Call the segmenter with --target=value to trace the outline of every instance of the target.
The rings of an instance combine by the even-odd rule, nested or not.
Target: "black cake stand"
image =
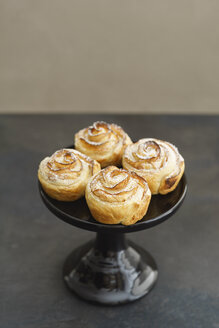
[[[113,305],[130,302],[138,299],[147,294],[154,285],[157,279],[158,271],[156,264],[152,256],[146,251],[132,242],[126,240],[125,233],[128,233],[150,228],[168,219],[179,208],[183,201],[186,193],[187,187],[185,174],[176,189],[172,192],[166,195],[160,195],[152,196],[151,202],[147,213],[143,219],[131,226],[115,225],[108,225],[97,222],[93,219],[86,203],[85,198],[80,199],[74,202],[65,202],[57,201],[49,197],[43,190],[39,182],[40,194],[44,203],[51,212],[64,221],[80,228],[96,232],[96,238],[76,249],[69,255],[64,264],[63,273],[64,280],[69,288],[85,300],[97,302],[103,304],[108,304]]]

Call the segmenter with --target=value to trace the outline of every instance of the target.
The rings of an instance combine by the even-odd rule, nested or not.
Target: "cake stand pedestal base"
[[[63,272],[64,280],[69,288],[79,296],[88,301],[98,302],[102,304],[115,305],[122,303],[126,303],[134,301],[146,295],[154,285],[157,279],[158,273],[156,264],[151,255],[143,249],[130,241],[127,242],[124,233],[112,232],[100,232],[96,233],[96,239],[87,243],[76,249],[70,254],[65,262]]]

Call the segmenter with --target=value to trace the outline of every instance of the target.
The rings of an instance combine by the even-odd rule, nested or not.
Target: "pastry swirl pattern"
[[[50,157],[46,157],[40,164],[38,172],[38,176],[42,186],[47,193],[52,197],[59,200],[68,201],[76,200],[77,199],[84,195],[86,185],[89,178],[95,173],[100,170],[100,164],[94,160],[76,150],[72,149],[62,149],[57,151]]]
[[[184,159],[180,154],[177,148],[172,144],[168,142],[156,139],[150,138],[142,139],[126,148],[124,153],[122,162],[125,169],[134,171],[135,172],[146,180],[151,190],[152,194],[159,194],[157,193],[165,194],[175,189],[179,182],[183,174],[185,165],[184,164]]]
[[[85,195],[90,211],[95,219],[100,222],[114,224],[121,223],[125,225],[129,225],[134,223],[141,219],[146,213],[151,197],[151,192],[145,180],[133,172],[129,172],[123,169],[120,169],[114,166],[110,166],[95,174],[89,181],[86,190]]]
[[[120,165],[124,149],[127,145],[132,143],[132,142],[128,135],[124,131],[121,127],[115,124],[109,124],[102,121],[94,122],[93,125],[89,127],[79,131],[75,136],[75,148],[85,154],[98,161],[101,165],[101,167],[105,167],[109,165]]]

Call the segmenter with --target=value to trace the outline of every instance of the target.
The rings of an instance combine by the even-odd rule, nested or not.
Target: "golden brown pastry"
[[[58,200],[63,201],[73,201],[83,196],[84,195],[87,182],[92,175],[100,170],[101,168],[99,163],[74,149],[62,149],[55,152],[51,157],[47,157],[40,162],[38,173],[38,177],[43,188],[46,193],[51,197]]]
[[[96,174],[90,179],[87,185],[85,193],[86,200],[93,217],[98,221],[107,224],[116,224],[121,223],[124,225],[130,225],[142,219],[146,213],[151,199],[151,193],[146,181],[135,173],[120,169],[114,166],[109,166]]]
[[[146,180],[148,184],[152,194],[166,194],[174,190],[178,184],[183,174],[185,166],[183,157],[179,154],[178,150],[175,146],[168,142],[155,139],[151,138],[142,139],[126,148],[123,157],[122,164],[125,169],[130,170],[135,172]]]
[[[75,148],[85,154],[98,161],[101,165],[101,167],[105,167],[109,165],[121,165],[122,155],[126,146],[132,143],[132,142],[128,135],[124,131],[121,127],[115,124],[108,124],[104,122],[100,121],[93,123],[93,125],[87,128],[80,130],[75,136]]]

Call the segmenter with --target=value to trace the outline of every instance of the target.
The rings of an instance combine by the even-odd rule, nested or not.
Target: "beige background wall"
[[[197,113],[202,112],[219,113],[219,0],[213,0],[46,0],[0,0],[0,112],[104,112],[184,112]]]

